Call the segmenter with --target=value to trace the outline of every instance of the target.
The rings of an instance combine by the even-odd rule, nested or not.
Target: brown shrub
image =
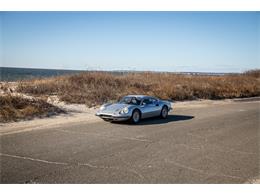
[[[8,94],[10,95],[1,95],[0,98],[0,122],[16,121],[20,119],[30,119],[34,117],[38,117],[49,116],[59,113],[64,113],[64,111],[42,100],[38,99],[30,99],[24,98],[20,96],[15,96]]]
[[[245,75],[254,77],[259,78],[260,78],[260,69],[256,69],[252,70],[249,70],[244,73]]]
[[[247,73],[243,74],[239,74],[218,76],[183,75],[170,73],[153,73],[149,72],[139,73],[131,73],[123,75],[114,75],[109,73],[99,72],[89,72],[66,76],[62,76],[49,79],[44,79],[28,81],[20,83],[18,87],[18,91],[34,95],[45,95],[56,94],[64,101],[68,103],[83,103],[89,106],[98,105],[110,100],[116,100],[125,95],[130,94],[141,94],[152,95],[164,99],[180,100],[205,99],[214,99],[233,98],[259,96],[260,94],[260,82],[259,78]]]

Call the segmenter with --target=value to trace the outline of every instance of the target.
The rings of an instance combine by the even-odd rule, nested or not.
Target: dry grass
[[[7,95],[1,95],[0,98],[0,122],[4,122],[15,121],[22,119],[31,119],[34,117],[41,117],[50,116],[59,113],[64,112],[64,111],[42,100],[30,99],[24,98],[20,96],[16,96],[9,94]]]
[[[254,70],[249,70],[243,73],[244,75],[257,78],[260,78],[260,69],[252,69]]]
[[[180,75],[179,74],[165,73],[153,73],[149,72],[141,73],[132,73],[124,75],[114,75],[109,73],[99,72],[91,72],[78,74],[67,76],[63,76],[51,78],[26,81],[19,84],[17,91],[37,96],[48,95],[54,94],[58,95],[60,99],[68,103],[83,103],[89,106],[99,105],[107,101],[114,100],[128,94],[142,94],[153,95],[163,99],[181,100],[206,99],[214,99],[235,98],[259,96],[260,94],[260,80],[259,78],[260,70],[255,70],[240,74],[217,76]]]

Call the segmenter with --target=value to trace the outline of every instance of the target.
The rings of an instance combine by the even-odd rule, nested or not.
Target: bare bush
[[[243,74],[239,74],[218,76],[183,75],[170,73],[153,73],[149,72],[139,73],[131,73],[123,75],[115,75],[103,72],[90,72],[44,79],[21,82],[18,87],[18,91],[34,95],[47,95],[54,94],[58,95],[60,99],[68,103],[83,103],[89,106],[98,105],[110,100],[116,100],[125,95],[130,94],[140,94],[153,95],[163,99],[182,100],[205,99],[216,99],[233,98],[259,96],[260,94],[260,81],[258,76],[256,76],[259,72],[258,73],[252,72],[247,72]]]
[[[20,96],[16,96],[8,94],[9,95],[1,95],[0,98],[0,122],[4,122],[15,121],[22,119],[30,119],[34,117],[42,117],[49,116],[60,113],[65,113],[64,111],[59,108],[52,105],[40,99],[28,99]]]

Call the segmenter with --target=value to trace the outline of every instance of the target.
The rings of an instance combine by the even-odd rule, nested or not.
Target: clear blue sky
[[[260,40],[259,36],[260,30],[260,12],[0,12],[0,38],[1,66],[10,67],[52,68],[71,69],[125,70],[175,71],[231,72],[237,72],[260,67]]]

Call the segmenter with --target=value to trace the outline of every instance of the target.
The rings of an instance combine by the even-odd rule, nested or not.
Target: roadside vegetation
[[[212,99],[238,98],[260,96],[260,70],[252,70],[241,74],[233,74],[218,76],[188,75],[169,73],[154,73],[150,72],[136,73],[131,73],[120,75],[102,72],[89,72],[72,75],[53,77],[54,78],[37,79],[20,82],[17,88],[18,92],[29,94],[35,96],[43,96],[56,95],[63,101],[67,103],[76,103],[85,104],[90,107],[104,103],[104,102],[116,100],[125,95],[130,94],[140,94],[153,95],[162,99],[179,100]]]
[[[64,111],[59,108],[52,105],[40,99],[30,99],[15,95],[8,94],[6,95],[1,95],[0,98],[0,122],[4,122],[17,121],[21,119],[31,119],[35,117],[45,117],[53,115],[60,113],[64,113]]]

